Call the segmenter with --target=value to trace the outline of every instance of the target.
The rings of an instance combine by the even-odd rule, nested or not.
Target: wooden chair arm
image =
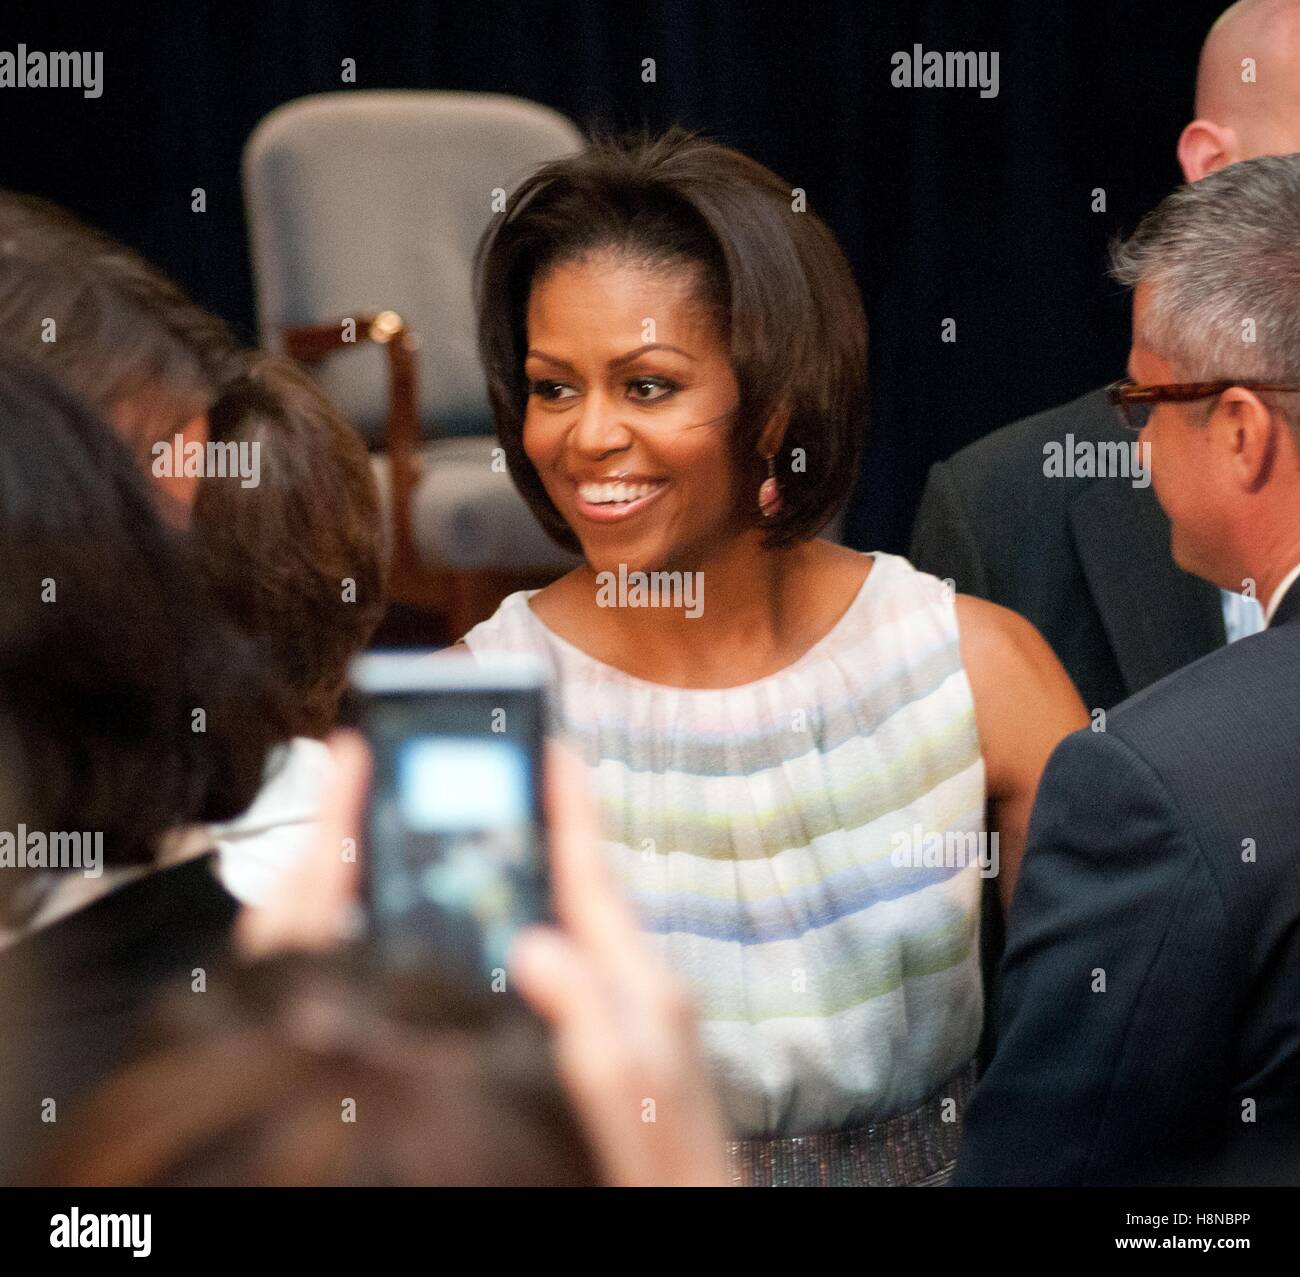
[[[364,341],[386,346],[389,368],[389,404],[385,440],[390,468],[393,555],[397,566],[418,565],[418,557],[411,534],[410,513],[412,494],[421,469],[417,370],[414,357],[417,340],[397,311],[385,310],[318,324],[288,327],[283,330],[286,354],[304,364],[315,364],[334,353]]]
[[[417,370],[414,354],[419,342],[400,315],[391,310],[357,315],[347,328],[344,320],[283,329],[286,354],[305,364],[314,364],[343,349],[368,341],[386,346],[389,366],[389,405],[385,441],[390,464],[392,528],[392,569],[389,575],[390,600],[425,610],[439,618],[440,633],[435,641],[452,641],[492,613],[501,599],[514,590],[542,586],[559,573],[527,573],[453,570],[429,567],[421,561],[412,536],[410,514],[414,490],[422,469]]]

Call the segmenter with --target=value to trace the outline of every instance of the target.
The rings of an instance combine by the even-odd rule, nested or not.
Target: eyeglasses
[[[1226,380],[1198,383],[1184,383],[1161,385],[1138,385],[1130,378],[1124,378],[1107,387],[1108,399],[1115,408],[1123,426],[1131,431],[1141,431],[1147,424],[1157,405],[1162,402],[1187,402],[1216,397],[1235,386],[1256,391],[1300,392],[1300,386],[1247,380]]]

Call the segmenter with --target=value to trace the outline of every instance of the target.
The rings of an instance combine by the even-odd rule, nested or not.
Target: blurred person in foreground
[[[730,1127],[733,1175],[749,1183],[940,1183],[949,1172],[984,1015],[978,945],[982,873],[1010,893],[1040,768],[1061,737],[1087,720],[1067,677],[1031,625],[992,604],[958,597],[896,556],[859,554],[816,537],[854,484],[865,395],[866,331],[858,289],[831,233],[780,178],[738,152],[676,130],[660,138],[599,142],[528,177],[489,228],[478,253],[480,344],[499,436],[516,484],[556,541],[583,554],[584,564],[544,590],[514,594],[464,641],[475,655],[525,652],[556,673],[559,719],[589,769],[616,874],[657,949],[689,986]]]
[[[140,256],[46,200],[0,191],[0,345],[39,367],[85,400],[124,442],[149,482],[156,508],[166,521],[189,530],[194,556],[219,602],[260,648],[280,708],[288,712],[287,735],[268,759],[264,786],[251,810],[221,827],[180,830],[159,847],[163,859],[176,861],[217,848],[221,881],[244,903],[262,900],[274,879],[302,856],[328,778],[328,757],[320,739],[334,723],[348,659],[369,640],[383,610],[383,563],[377,495],[362,442],[311,380],[287,359],[239,349],[228,329]]]
[[[1172,555],[1180,567],[1226,589],[1251,583],[1265,606],[1267,629],[1212,653],[1133,697],[1111,713],[1104,732],[1076,732],[1057,748],[1043,776],[1008,928],[997,1051],[970,1104],[957,1178],[963,1184],[1296,1183],[1300,1161],[1300,555],[1300,154],[1233,164],[1169,196],[1113,254],[1116,279],[1134,289],[1130,381],[1111,392],[1124,420],[1150,444],[1154,487],[1172,527]]]
[[[246,909],[240,922],[244,969],[228,969],[212,994],[173,994],[151,1024],[152,1046],[81,1109],[75,1137],[51,1142],[29,1179],[48,1185],[374,1186],[511,1185],[718,1186],[725,1182],[722,1120],[700,1056],[693,1015],[684,992],[650,953],[605,864],[581,764],[555,747],[547,761],[547,798],[556,924],[519,934],[508,963],[512,992],[489,992],[425,973],[385,971],[360,948],[340,945],[353,928],[358,862],[340,849],[360,838],[369,768],[366,746],[353,733],[339,733],[332,740],[335,776],[309,858],[273,891],[265,909]],[[654,1121],[646,1121],[646,1098],[655,1100]]]
[[[159,987],[187,986],[226,948],[238,905],[214,878],[210,856],[159,870],[159,841],[173,826],[231,819],[257,792],[267,748],[281,730],[274,695],[254,650],[211,602],[178,537],[158,519],[151,489],[121,441],[79,399],[30,366],[0,356],[0,698],[6,729],[5,768],[20,801],[10,803],[0,835],[0,1183],[9,1179],[22,1154],[59,1130],[74,1102],[126,1057],[139,1010]]]
[[[198,488],[199,470],[186,459],[209,440],[208,417],[224,386],[242,372],[239,348],[223,323],[191,302],[181,290],[140,256],[46,200],[0,190],[0,348],[40,368],[84,400],[123,439],[142,471],[152,477],[155,502],[166,521],[183,526]]]
[[[378,495],[364,443],[314,382],[289,359],[251,352],[244,376],[229,385],[209,417],[212,440],[251,459],[258,481],[248,485],[227,476],[206,476],[199,482],[190,534],[197,564],[227,614],[255,641],[283,695],[289,735],[268,758],[266,781],[253,806],[233,823],[184,835],[193,846],[217,846],[222,882],[243,903],[261,904],[281,875],[298,863],[310,843],[329,776],[329,754],[322,740],[337,722],[349,661],[370,639],[384,611],[384,552]]]

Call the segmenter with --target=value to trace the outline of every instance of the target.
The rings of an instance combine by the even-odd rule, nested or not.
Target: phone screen
[[[365,860],[371,934],[389,958],[403,964],[436,963],[452,966],[471,978],[500,970],[516,931],[549,915],[544,836],[540,797],[544,704],[541,689],[499,688],[369,691],[362,714],[374,757]]]

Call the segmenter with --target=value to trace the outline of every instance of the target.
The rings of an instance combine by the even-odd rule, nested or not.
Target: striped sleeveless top
[[[705,1044],[731,1126],[739,1137],[784,1137],[856,1127],[909,1113],[969,1068],[980,1035],[983,1008],[978,946],[981,877],[973,856],[935,855],[936,841],[969,846],[984,832],[985,780],[971,690],[962,664],[954,602],[942,584],[897,556],[879,553],[856,598],[830,632],[793,664],[757,682],[721,690],[691,690],[645,682],[597,661],[548,629],[527,606],[533,590],[514,594],[465,638],[472,653],[528,652],[543,659],[555,674],[556,716],[591,768],[610,856],[647,932],[694,994]]]

